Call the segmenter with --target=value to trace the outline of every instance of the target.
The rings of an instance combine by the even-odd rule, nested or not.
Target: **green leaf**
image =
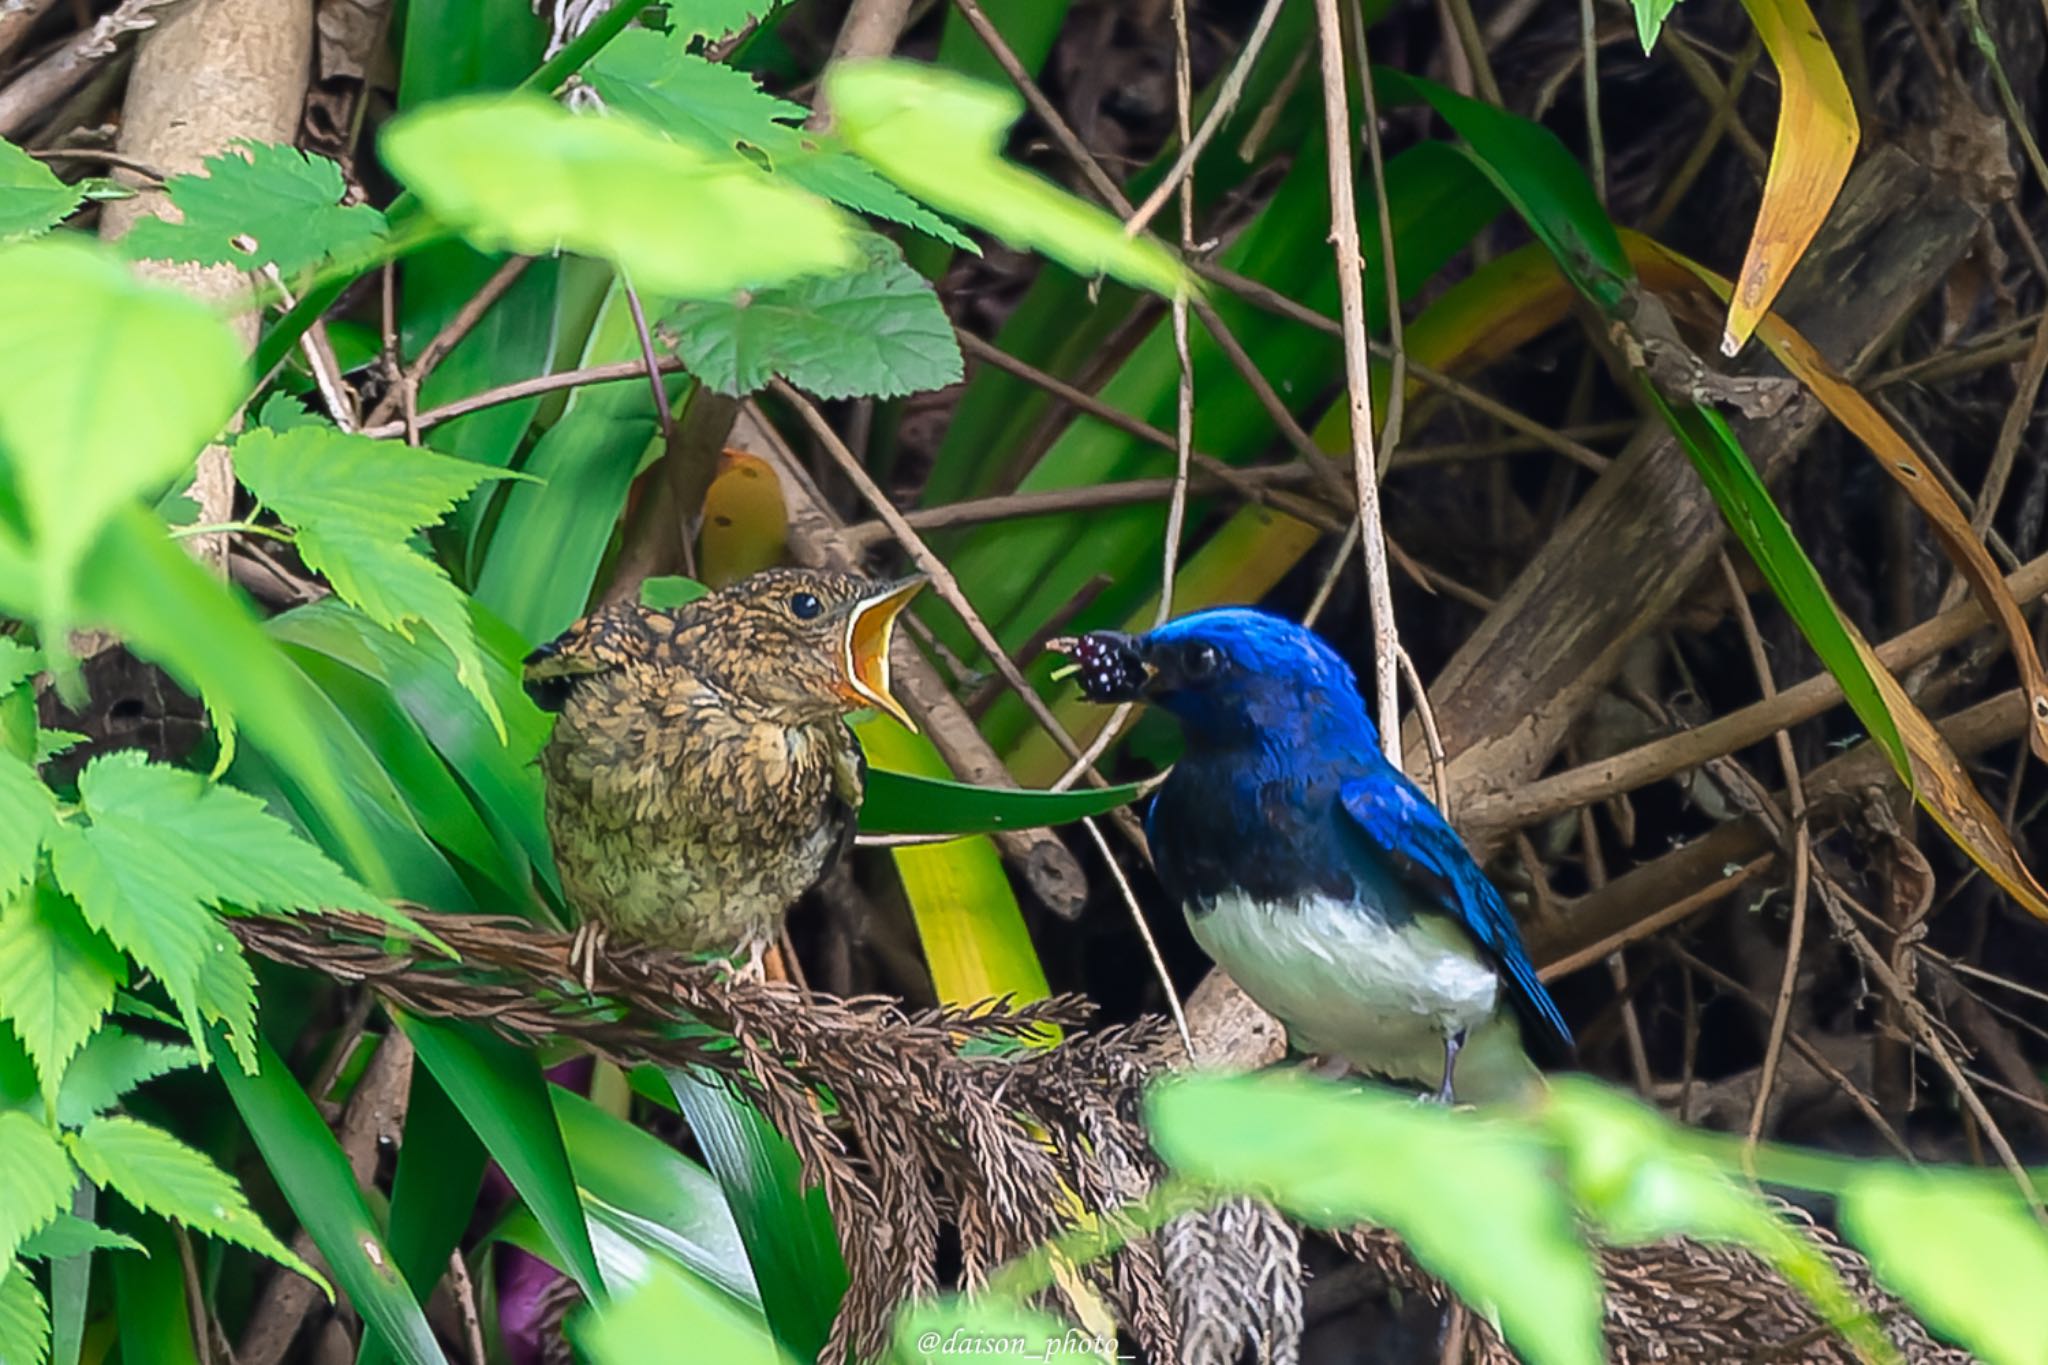
[[[74,1127],[117,1106],[133,1089],[162,1075],[198,1065],[201,1057],[191,1047],[148,1039],[111,1028],[100,1031],[87,1042],[66,1073],[58,1101],[58,1119],[62,1125]]]
[[[1728,423],[1717,412],[1690,404],[1672,404],[1646,382],[1642,390],[1681,442],[1728,523],[1814,651],[1842,687],[1844,698],[1911,788],[1914,771],[1903,736],[1868,661],[1814,567]]]
[[[9,466],[32,541],[44,640],[61,639],[71,616],[72,580],[89,548],[118,507],[178,474],[230,417],[246,386],[244,361],[234,335],[208,305],[180,291],[140,280],[111,252],[56,238],[0,248],[0,389],[0,468]]]
[[[1017,247],[1036,249],[1084,275],[1106,274],[1168,296],[1185,287],[1186,277],[1174,255],[1154,239],[1127,237],[1119,220],[1000,157],[1000,149],[1024,109],[1023,98],[1014,92],[905,62],[882,60],[833,63],[824,76],[823,90],[841,134],[852,148],[884,175],[917,198],[963,220],[987,228]]]
[[[109,629],[139,656],[161,665],[188,690],[203,696],[212,710],[224,744],[233,745],[232,721],[239,716],[270,758],[306,790],[310,803],[328,820],[356,870],[372,885],[389,880],[384,857],[339,781],[332,754],[317,723],[322,699],[288,664],[256,622],[247,604],[167,537],[160,522],[139,505],[122,508],[87,560],[78,584],[81,613],[92,623]],[[20,601],[4,566],[0,564],[0,610]],[[0,534],[0,562],[5,560],[5,536]]]
[[[664,1072],[708,1166],[722,1189],[746,1249],[768,1323],[784,1349],[797,1360],[814,1360],[826,1340],[849,1281],[823,1190],[806,1184],[800,1159],[789,1142],[750,1105],[719,1081],[671,1068]]]
[[[1604,312],[1612,313],[1622,306],[1634,275],[1615,229],[1584,171],[1556,135],[1541,125],[1422,78],[1384,68],[1375,68],[1375,81],[1388,103],[1426,102],[1466,143],[1472,160],[1551,253],[1569,280]]]
[[[720,1186],[703,1167],[678,1153],[667,1143],[557,1084],[549,1093],[593,1228],[606,1227],[644,1251],[658,1251],[758,1311],[761,1302],[743,1243]]]
[[[35,874],[39,850],[49,833],[57,827],[55,798],[29,765],[11,753],[0,749],[0,895],[15,889]]]
[[[681,576],[652,576],[642,582],[639,596],[642,605],[657,610],[666,610],[684,605],[707,594],[711,589],[696,580]]]
[[[382,625],[410,639],[409,622],[421,621],[446,643],[457,659],[459,677],[490,715],[502,738],[503,723],[483,676],[483,662],[461,593],[438,564],[411,545],[415,532],[438,521],[485,480],[509,477],[508,472],[410,447],[401,442],[375,440],[325,427],[299,427],[280,433],[257,428],[235,442],[236,474],[273,512],[298,529],[296,545],[307,567],[326,576],[336,593]]]
[[[652,1260],[645,1278],[624,1296],[575,1320],[572,1331],[583,1353],[599,1365],[642,1365],[649,1357],[652,1342],[687,1343],[690,1357],[726,1365],[791,1365],[791,1361],[759,1323],[714,1288],[660,1260]]]
[[[1639,38],[1645,55],[1649,55],[1653,49],[1667,18],[1676,7],[1680,0],[1631,0]]]
[[[1148,789],[1145,783],[1059,792],[986,787],[880,769],[870,769],[860,817],[860,830],[872,834],[971,834],[1063,824],[1121,807],[1139,798]]]
[[[518,663],[527,646],[472,600],[467,605],[483,651],[486,676],[507,725],[507,738],[500,741],[485,710],[459,682],[452,654],[433,640],[407,640],[371,624],[361,613],[331,598],[271,618],[272,633],[365,673],[409,714],[442,758],[468,788],[478,806],[524,854],[530,868],[552,878],[552,850],[544,820],[544,781],[534,761],[548,736],[552,719],[534,707],[523,691]]]
[[[673,31],[685,38],[718,39],[739,31],[750,23],[766,17],[778,8],[783,0],[670,0],[668,18]]]
[[[128,1210],[116,1214],[144,1249],[142,1256],[117,1258],[111,1264],[121,1365],[203,1365],[192,1335],[180,1250],[173,1229],[165,1220]]]
[[[10,1365],[43,1365],[48,1358],[50,1327],[48,1306],[28,1267],[18,1260],[0,1268],[0,1360]]]
[[[504,248],[539,254],[563,248],[612,260],[644,291],[674,297],[707,297],[855,265],[850,220],[824,201],[776,181],[736,155],[722,157],[675,142],[625,116],[579,117],[547,100],[523,95],[449,100],[401,117],[386,128],[381,143],[386,162],[435,214],[484,249]]]
[[[117,986],[126,983],[125,959],[106,939],[85,924],[74,902],[57,890],[40,882],[15,896],[0,912],[0,1016],[7,1018],[36,1064],[45,1101],[55,1104],[67,1067],[112,1006]]]
[[[237,1182],[203,1154],[159,1128],[127,1116],[101,1116],[66,1136],[66,1143],[82,1171],[100,1188],[113,1190],[140,1209],[174,1219],[195,1231],[247,1248],[301,1274],[325,1288],[325,1279],[274,1236],[250,1207]]]
[[[2040,1360],[2043,1342],[2048,1342],[2048,1301],[2035,1287],[2048,1282],[2048,1236],[2011,1189],[1977,1176],[1950,1175],[1885,1166],[1859,1173],[1843,1193],[1841,1211],[1846,1231],[1867,1254],[1879,1281],[1906,1301],[1934,1329],[1992,1365],[2029,1365]]]
[[[602,1299],[606,1291],[591,1244],[578,1192],[538,1059],[531,1050],[518,1048],[469,1024],[429,1020],[401,1013],[393,1015],[425,1064],[487,1148],[555,1244],[587,1298]]]
[[[77,1176],[55,1133],[23,1111],[0,1111],[0,1188],[7,1191],[6,1199],[0,1199],[0,1261],[10,1261],[27,1238],[51,1222],[68,1207]]]
[[[801,188],[856,209],[915,228],[954,245],[978,253],[972,241],[842,150],[820,145],[817,135],[797,128],[810,114],[803,106],[764,93],[751,74],[684,51],[691,32],[680,27],[666,36],[647,30],[630,30],[617,37],[586,69],[585,76],[612,109],[631,114],[681,140],[721,154],[740,152],[765,159],[771,170]]]
[[[0,138],[0,242],[39,235],[68,217],[84,198],[80,187],[65,184],[44,164],[12,144]]]
[[[94,760],[79,777],[80,803],[92,822],[63,826],[51,840],[52,864],[59,882],[77,901],[87,921],[162,979],[198,1043],[202,1021],[221,1021],[245,1061],[253,1058],[254,984],[235,940],[213,912],[226,903],[257,911],[294,912],[331,906],[354,909],[405,927],[407,918],[368,893],[253,797],[177,768],[148,763],[140,751],[123,751]]]
[[[776,288],[716,301],[684,302],[668,315],[661,328],[662,337],[698,378],[713,389],[736,397],[761,389],[776,375],[822,398],[897,397],[958,382],[964,367],[951,325],[930,283],[906,264],[892,242],[869,235],[860,242],[868,263],[863,270],[834,276],[808,277]]]
[[[217,1035],[210,1039],[217,1069],[267,1165],[292,1208],[356,1310],[405,1365],[447,1365],[434,1334],[390,1254],[344,1154],[318,1110],[269,1043],[259,1041],[259,1066],[251,1073],[230,1064],[225,1044]]]
[[[387,235],[387,223],[379,210],[364,204],[342,205],[346,187],[340,167],[331,160],[284,145],[239,141],[230,149],[204,159],[204,173],[172,176],[165,187],[183,221],[144,216],[120,243],[130,256],[211,265],[228,264],[247,271],[273,265],[288,278],[327,258],[355,254]]]
[[[96,1250],[142,1250],[140,1243],[120,1232],[94,1223],[70,1213],[63,1213],[47,1226],[23,1242],[20,1253],[24,1258],[58,1260]]]
[[[1148,1127],[1163,1158],[1179,1172],[1228,1190],[1259,1193],[1310,1224],[1330,1228],[1368,1220],[1398,1232],[1417,1258],[1478,1310],[1495,1314],[1510,1345],[1533,1365],[1602,1361],[1601,1286],[1588,1251],[1574,1237],[1571,1208],[1549,1173],[1546,1150],[1526,1131],[1496,1119],[1414,1103],[1413,1096],[1376,1088],[1342,1088],[1291,1074],[1254,1076],[1191,1076],[1154,1086],[1147,1098]]]
[[[0,695],[10,692],[42,668],[41,653],[9,636],[0,636]]]
[[[1751,1187],[1738,1183],[1706,1156],[1681,1146],[1681,1132],[1645,1104],[1590,1079],[1566,1076],[1555,1080],[1540,1116],[1563,1150],[1567,1180],[1580,1209],[1596,1221],[1607,1244],[1638,1245],[1675,1236],[1746,1245],[1805,1294],[1839,1332],[1859,1348],[1861,1359],[1896,1361],[1896,1352],[1847,1289],[1829,1258],[1770,1210]]]
[[[640,382],[589,386],[578,390],[529,454],[523,468],[542,483],[519,483],[508,490],[478,574],[475,595],[482,605],[505,622],[527,647],[553,637],[583,613],[634,478],[660,433],[650,385]],[[625,292],[615,277],[602,299],[578,363],[585,366],[638,358],[643,354]],[[686,376],[669,376],[662,389],[669,403],[691,386]]]

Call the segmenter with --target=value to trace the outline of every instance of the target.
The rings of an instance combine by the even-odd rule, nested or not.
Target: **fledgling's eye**
[[[822,610],[822,604],[816,596],[808,592],[799,592],[790,597],[787,604],[792,614],[800,620],[810,620],[816,618]]]
[[[1213,679],[1222,667],[1222,655],[1214,647],[1205,643],[1197,643],[1190,646],[1184,651],[1181,662],[1181,673],[1188,682],[1201,683]]]

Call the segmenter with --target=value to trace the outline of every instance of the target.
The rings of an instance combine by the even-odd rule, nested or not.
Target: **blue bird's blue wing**
[[[1513,917],[1456,833],[1440,814],[1404,776],[1393,773],[1344,783],[1340,791],[1340,805],[1375,853],[1426,901],[1435,903],[1463,925],[1507,979],[1512,999],[1526,1026],[1540,1035],[1529,1040],[1538,1052],[1561,1062],[1574,1050],[1571,1033],[1532,965]]]

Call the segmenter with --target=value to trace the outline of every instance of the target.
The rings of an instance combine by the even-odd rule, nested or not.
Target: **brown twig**
[[[546,393],[598,383],[642,379],[648,368],[643,358],[592,366],[515,381],[417,414],[416,426],[423,429],[484,409]],[[405,434],[406,423],[388,421],[375,426],[366,424],[360,434],[381,439]],[[687,368],[680,360],[664,360],[656,367],[663,375],[684,372]]]
[[[372,432],[390,419],[392,410],[405,400],[416,404],[419,389],[441,361],[467,337],[489,310],[508,292],[532,262],[533,257],[513,256],[503,263],[428,342],[413,363],[364,419],[364,434],[400,434]],[[421,419],[420,426],[434,424]],[[495,401],[514,401],[509,396]]]

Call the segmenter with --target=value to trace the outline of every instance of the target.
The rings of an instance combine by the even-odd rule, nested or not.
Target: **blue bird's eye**
[[[1214,647],[1205,643],[1195,643],[1184,650],[1180,663],[1180,672],[1186,681],[1199,684],[1212,680],[1221,669],[1222,655]]]
[[[810,620],[816,618],[822,610],[822,604],[816,596],[807,592],[799,592],[788,598],[788,606],[793,615],[801,620]]]

